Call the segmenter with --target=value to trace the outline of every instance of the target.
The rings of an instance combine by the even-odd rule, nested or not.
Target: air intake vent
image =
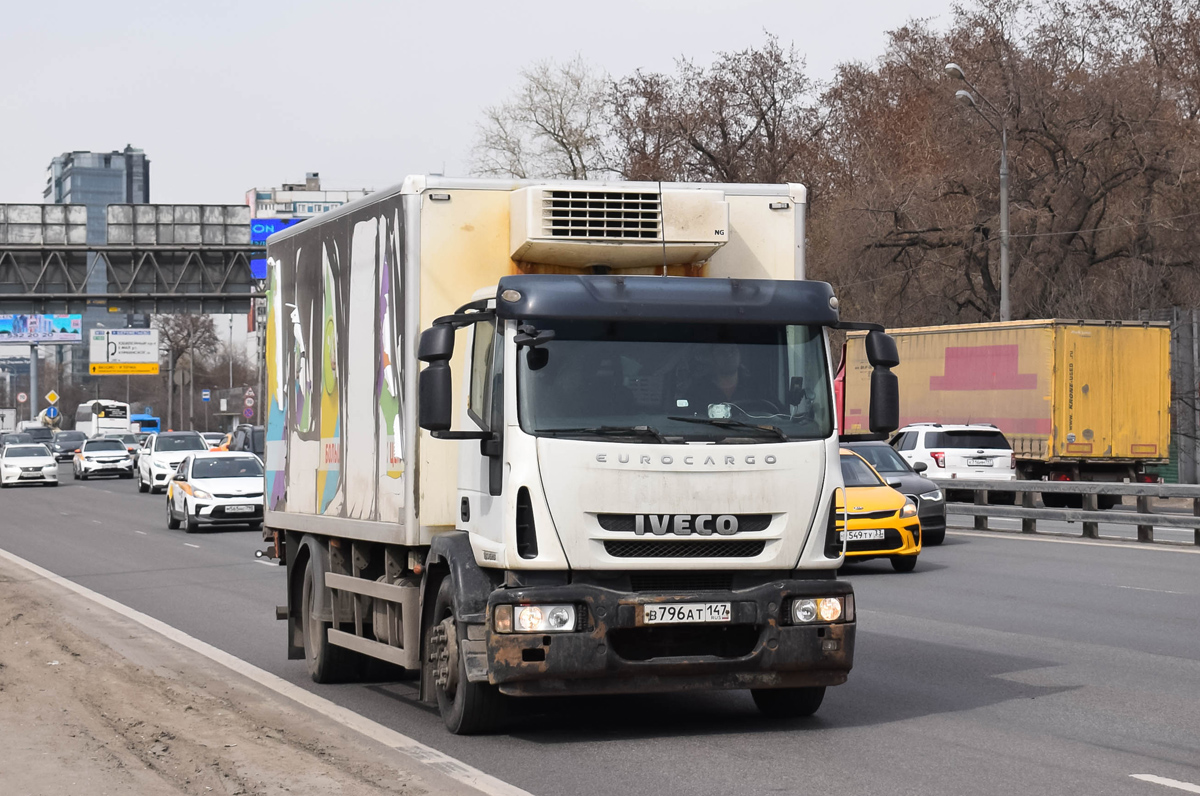
[[[517,495],[516,514],[516,534],[518,555],[524,559],[535,559],[538,554],[538,545],[532,506],[527,487],[521,487]]]
[[[738,558],[753,557],[761,554],[765,546],[765,540],[747,541],[703,541],[695,542],[673,541],[618,541],[606,540],[604,544],[606,552],[612,556],[620,558]]]
[[[530,187],[512,191],[510,208],[510,250],[513,260],[532,264],[582,268],[603,265],[612,269],[633,268],[660,268],[665,263],[669,265],[694,264],[706,261],[729,239],[729,206],[722,191],[705,189],[646,191],[643,184],[576,183],[570,187]]]
[[[635,572],[630,575],[631,589],[635,592],[688,592],[711,591],[729,591],[732,587],[733,577],[732,573],[707,571],[684,571],[680,572]]]
[[[661,199],[658,193],[650,193],[552,190],[544,192],[542,203],[542,230],[546,237],[592,240],[658,240],[661,233]]]

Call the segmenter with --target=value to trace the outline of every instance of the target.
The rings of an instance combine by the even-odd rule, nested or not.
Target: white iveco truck
[[[453,733],[482,732],[498,725],[509,697],[748,688],[764,712],[807,716],[819,707],[826,687],[846,681],[854,652],[855,608],[851,586],[834,578],[842,559],[840,473],[827,329],[868,327],[873,365],[872,427],[879,432],[896,426],[895,344],[875,326],[841,323],[830,285],[803,279],[805,189],[801,186],[410,179],[269,238],[265,526],[288,570],[287,602],[276,614],[289,623],[289,656],[305,659],[316,682],[353,679],[368,655],[420,673],[423,699],[436,703]]]

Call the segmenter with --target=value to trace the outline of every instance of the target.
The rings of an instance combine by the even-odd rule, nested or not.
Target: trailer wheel
[[[311,677],[315,682],[325,684],[354,680],[359,661],[353,652],[329,643],[327,633],[331,623],[321,621],[315,614],[317,574],[314,570],[317,562],[316,556],[311,556],[305,568],[302,587],[301,604],[303,641],[307,666]]]
[[[791,718],[812,716],[822,704],[826,689],[825,685],[805,687],[774,689],[751,689],[751,695],[758,709],[765,715],[777,718]]]
[[[435,602],[432,621],[426,635],[426,649],[430,666],[426,668],[432,678],[440,712],[446,727],[454,734],[465,735],[479,734],[493,731],[502,725],[506,711],[505,699],[496,687],[486,683],[467,682],[464,652],[459,642],[465,635],[465,629],[458,626],[453,611],[453,581],[448,575],[440,583]]]

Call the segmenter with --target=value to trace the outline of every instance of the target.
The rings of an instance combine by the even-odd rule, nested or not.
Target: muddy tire
[[[321,575],[315,571],[316,557],[310,557],[303,576],[301,599],[302,630],[306,662],[310,675],[314,682],[325,684],[351,681],[357,678],[361,660],[351,651],[329,643],[327,633],[331,623],[321,621],[315,616],[316,580]]]
[[[449,731],[458,735],[469,735],[493,732],[504,724],[507,710],[506,700],[496,687],[486,683],[472,683],[467,681],[464,649],[460,641],[466,637],[465,628],[455,621],[453,606],[453,581],[448,575],[441,581],[435,602],[432,620],[426,632],[426,652],[432,660],[426,670],[434,679],[433,688],[444,723]],[[441,657],[443,653],[449,653],[453,658]]]
[[[824,686],[775,689],[751,689],[751,695],[758,709],[765,715],[776,718],[795,718],[812,716],[821,706],[826,690]]]

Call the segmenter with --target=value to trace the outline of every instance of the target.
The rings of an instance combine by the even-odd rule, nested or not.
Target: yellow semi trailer
[[[1170,331],[1166,324],[1108,321],[1030,320],[1013,322],[893,329],[901,364],[894,370],[900,384],[901,426],[919,422],[995,424],[1008,436],[1016,455],[1019,479],[1119,480],[1139,478],[1147,465],[1166,462],[1170,437]],[[862,334],[851,334],[847,341],[839,383],[844,434],[866,433],[868,385],[871,370],[864,355]]]

